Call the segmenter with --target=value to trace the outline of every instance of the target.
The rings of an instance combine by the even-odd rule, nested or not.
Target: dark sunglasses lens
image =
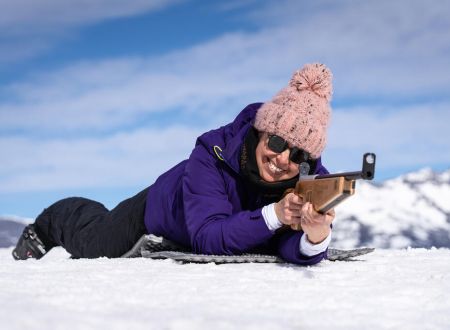
[[[276,135],[271,135],[270,137],[269,135],[268,147],[273,151],[277,153],[281,153],[282,152],[286,149],[288,145],[286,141],[282,138]]]
[[[292,148],[290,153],[290,157],[289,157],[292,162],[299,164],[303,162],[307,162],[309,159],[309,153],[296,147]]]
[[[300,149],[296,148],[293,148],[290,153],[289,159],[293,162],[299,164],[303,161],[302,153]]]

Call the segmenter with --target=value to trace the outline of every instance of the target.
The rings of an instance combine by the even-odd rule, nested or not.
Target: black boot
[[[16,245],[16,246],[12,252],[14,259],[19,260],[25,260],[31,258],[39,259],[43,257],[47,252],[45,246],[39,237],[38,237],[32,224],[26,226]]]

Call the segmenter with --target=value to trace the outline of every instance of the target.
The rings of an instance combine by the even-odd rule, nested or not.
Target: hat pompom
[[[289,85],[296,88],[299,91],[305,90],[309,90],[313,92],[320,97],[324,98],[328,101],[332,100],[331,99],[332,93],[332,74],[330,70],[323,64],[317,63],[311,64],[306,64],[302,69],[295,72],[292,77],[290,81]]]

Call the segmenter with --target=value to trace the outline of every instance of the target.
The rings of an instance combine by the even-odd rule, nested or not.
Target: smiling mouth
[[[280,174],[281,173],[286,171],[278,167],[273,163],[270,161],[269,160],[268,165],[269,169],[274,173],[276,174]]]

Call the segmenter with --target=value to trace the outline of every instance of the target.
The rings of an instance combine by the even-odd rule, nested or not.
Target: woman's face
[[[289,160],[290,149],[287,149],[281,153],[276,153],[268,148],[268,133],[260,133],[259,141],[256,150],[256,159],[260,177],[267,182],[274,182],[293,178],[299,174],[298,164],[295,163]]]

